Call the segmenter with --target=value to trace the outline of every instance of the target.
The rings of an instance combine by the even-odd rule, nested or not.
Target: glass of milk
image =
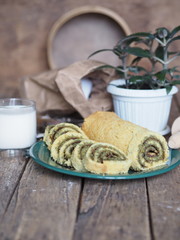
[[[36,142],[37,127],[36,110],[35,102],[27,99],[13,98],[3,98],[5,99],[0,99],[0,150],[11,149],[22,149],[29,148],[32,144]]]

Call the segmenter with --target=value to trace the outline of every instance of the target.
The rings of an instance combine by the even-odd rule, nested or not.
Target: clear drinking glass
[[[36,110],[35,102],[31,100],[26,99],[14,98],[3,98],[5,99],[0,99],[0,150],[11,150],[10,152],[12,155],[12,149],[24,149],[29,148],[32,144],[36,142],[37,127]]]

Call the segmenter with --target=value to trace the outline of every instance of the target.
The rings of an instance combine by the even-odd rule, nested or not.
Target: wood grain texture
[[[179,239],[180,233],[180,183],[179,179],[180,171],[180,167],[179,167],[166,174],[148,179],[147,181],[148,185],[149,198],[150,204],[152,230],[154,239],[161,239],[165,240],[174,239]]]
[[[72,239],[74,228],[81,185],[81,179],[66,176],[48,170],[38,165],[30,160],[10,203],[2,222],[0,224],[0,239],[17,239],[15,240],[24,239],[37,239],[68,240]]]
[[[146,189],[144,180],[124,181],[100,181],[87,180],[85,183],[81,200],[80,212],[79,213],[75,230],[74,240],[97,240],[107,240],[111,239],[116,240],[130,240],[134,239],[141,240],[145,240],[150,239],[149,220],[148,209],[147,204]]]
[[[15,189],[17,185],[18,184],[27,162],[27,159],[16,157],[14,158],[9,156],[8,158],[0,157],[0,219],[2,218],[11,199],[13,195]]]

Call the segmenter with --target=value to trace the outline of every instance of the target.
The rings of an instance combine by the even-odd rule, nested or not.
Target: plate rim
[[[180,164],[180,159],[174,163],[167,167],[166,167],[152,171],[144,172],[137,172],[137,176],[136,174],[129,175],[125,174],[117,175],[103,175],[83,172],[79,172],[75,170],[72,170],[61,168],[61,166],[58,168],[40,160],[34,153],[35,148],[38,148],[39,151],[39,145],[46,144],[42,141],[39,141],[35,143],[30,147],[28,155],[37,163],[42,166],[53,171],[72,176],[86,178],[94,179],[109,180],[128,180],[145,178],[150,177],[157,176],[170,171],[175,168]],[[180,150],[170,149],[170,156],[172,151],[178,151]]]

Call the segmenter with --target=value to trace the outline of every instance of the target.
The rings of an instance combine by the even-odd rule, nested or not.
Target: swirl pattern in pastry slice
[[[83,135],[84,137],[85,135],[85,134],[81,129],[81,128],[76,125],[69,123],[62,123],[55,125],[50,131],[47,138],[46,137],[46,142],[48,146],[49,149],[51,149],[52,143],[60,136],[67,133],[72,132],[78,133]]]
[[[47,140],[51,129],[55,126],[53,125],[49,125],[47,126],[46,126],[44,134],[43,140],[47,145],[47,141],[49,140]]]
[[[62,165],[65,166],[71,167],[72,166],[71,159],[71,155],[73,150],[76,145],[84,139],[88,139],[87,138],[86,136],[79,133],[73,132],[68,132],[56,138],[56,139],[53,143],[51,149],[51,155],[53,159],[53,160]]]
[[[74,149],[72,153],[71,160],[73,167],[78,171],[83,172],[87,172],[86,168],[84,166],[83,159],[85,158],[87,151],[91,145],[95,143],[94,141],[90,140],[84,140],[82,141],[78,144],[77,145]]]
[[[85,157],[83,160],[85,168],[90,172],[97,174],[122,174],[127,173],[131,164],[131,160],[127,159],[126,155],[124,153],[114,146],[110,144],[104,143],[96,143],[89,147],[89,148],[86,153]]]
[[[138,132],[134,138],[132,140],[128,150],[128,157],[132,159],[132,169],[136,171],[148,171],[150,170],[159,168],[166,164],[168,158],[169,152],[168,147],[166,141],[163,136],[160,135],[149,131],[150,132],[144,133],[140,133]]]

